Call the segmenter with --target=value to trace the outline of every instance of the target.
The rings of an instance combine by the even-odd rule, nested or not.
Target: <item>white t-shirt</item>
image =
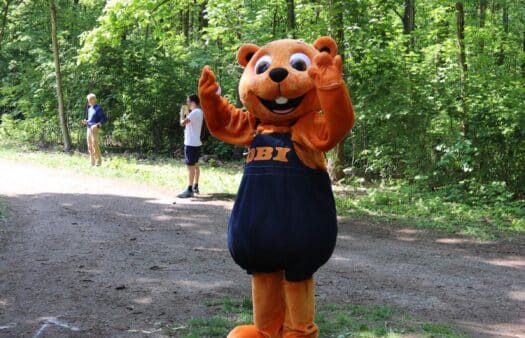
[[[201,139],[200,139],[203,121],[203,112],[200,108],[196,108],[190,112],[187,117],[190,121],[185,127],[184,132],[184,144],[188,146],[201,146],[202,144]]]

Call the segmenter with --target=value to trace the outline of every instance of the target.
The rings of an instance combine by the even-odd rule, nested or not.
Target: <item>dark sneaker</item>
[[[177,197],[182,198],[188,198],[193,197],[194,193],[192,192],[194,191],[186,190],[185,191],[178,195]]]
[[[193,188],[193,192],[196,194],[199,194],[200,193],[199,190],[198,186],[194,186]]]

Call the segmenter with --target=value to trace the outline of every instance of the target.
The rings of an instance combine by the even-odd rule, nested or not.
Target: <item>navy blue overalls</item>
[[[309,278],[329,259],[335,247],[337,232],[337,225],[335,205],[329,177],[326,171],[311,169],[302,163],[295,152],[289,133],[257,134],[252,143],[237,196],[228,227],[228,239],[229,249],[234,261],[249,273],[285,271],[285,278],[289,281],[301,281]]]

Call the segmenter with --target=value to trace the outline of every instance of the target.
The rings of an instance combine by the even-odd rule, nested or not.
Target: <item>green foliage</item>
[[[484,185],[474,181],[462,181],[459,185],[446,186],[432,192],[424,190],[413,184],[409,184],[405,181],[398,180],[384,184],[366,188],[361,188],[357,182],[353,183],[353,189],[349,193],[336,195],[336,202],[339,214],[348,215],[376,217],[380,219],[395,220],[403,224],[417,227],[432,228],[449,232],[467,234],[482,239],[491,239],[525,234],[525,204],[523,200],[513,201],[513,193],[509,191],[504,182],[493,182]]]
[[[10,114],[2,115],[0,127],[0,135],[13,141],[44,146],[50,143],[55,145],[60,139],[59,131],[56,127],[58,120],[58,116],[51,116],[47,118],[43,116],[39,116],[29,119],[16,119]]]
[[[455,333],[453,329],[446,325],[433,323],[426,323],[422,325],[422,326],[426,336],[434,338],[449,337],[451,338],[462,337],[456,333]]]
[[[224,312],[239,314],[245,313],[251,311],[252,307],[253,307],[252,300],[248,298],[239,299],[226,297],[226,298],[210,300],[205,302],[205,306],[212,307],[221,306]]]
[[[208,318],[195,318],[190,320],[187,326],[179,326],[175,325],[168,328],[167,331],[169,335],[180,337],[189,338],[212,337],[225,337],[230,330],[235,326],[228,318],[220,316],[213,316]]]
[[[365,0],[356,2],[295,0],[295,32],[288,31],[286,0],[195,0],[167,1],[159,0],[71,1],[57,0],[59,37],[66,107],[73,141],[79,150],[85,147],[84,129],[79,125],[87,92],[96,92],[109,117],[103,141],[106,146],[134,151],[170,154],[181,148],[183,130],[178,124],[178,111],[187,94],[195,92],[202,67],[207,63],[214,69],[225,95],[238,106],[242,105],[238,97],[237,86],[242,69],[237,65],[235,55],[240,44],[250,42],[262,45],[272,40],[294,35],[310,43],[322,35],[336,35],[341,27],[344,35],[340,50],[345,57],[345,75],[354,102],[357,119],[352,134],[345,142],[345,153],[354,176],[368,180],[403,179],[428,191],[473,191],[470,186],[491,187],[494,182],[504,182],[514,201],[525,197],[525,86],[525,55],[523,51],[525,13],[522,1],[494,1],[487,8],[484,27],[480,27],[478,2],[465,2],[465,38],[467,69],[465,80],[461,82],[458,56],[455,2],[430,0],[415,1],[415,29],[409,34],[404,33],[403,20],[404,2]],[[11,2],[0,47],[0,95],[1,137],[43,146],[58,144],[61,140],[56,108],[54,72],[50,43],[48,7],[37,1]],[[240,159],[243,151],[209,137],[203,150],[219,159]],[[334,23],[334,14],[342,14],[342,21]]]
[[[446,324],[420,322],[408,315],[401,315],[390,306],[366,306],[355,304],[322,304],[317,308],[316,322],[323,337],[332,338],[358,337],[365,338],[395,338],[407,335],[414,336],[450,338],[458,338],[463,337]],[[252,322],[252,305],[250,299],[239,299],[225,298],[206,301],[206,306],[216,315],[192,318],[187,323],[181,324],[177,323],[168,326],[166,332],[172,336],[189,338],[192,337],[223,337],[237,325],[248,324]]]
[[[222,160],[236,158],[234,159],[242,158],[243,148],[241,147],[231,145],[220,141],[210,136],[203,146],[203,151],[205,154],[209,154],[217,158]]]

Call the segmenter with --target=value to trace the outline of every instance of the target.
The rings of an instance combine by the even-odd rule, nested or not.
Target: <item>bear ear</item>
[[[338,49],[336,43],[332,38],[327,36],[324,36],[319,38],[313,43],[313,47],[319,51],[322,52],[326,52],[332,56],[334,58],[337,54]]]
[[[237,53],[237,60],[239,64],[243,67],[247,67],[246,66],[249,62],[253,56],[259,49],[259,47],[253,44],[243,44],[239,49]]]

